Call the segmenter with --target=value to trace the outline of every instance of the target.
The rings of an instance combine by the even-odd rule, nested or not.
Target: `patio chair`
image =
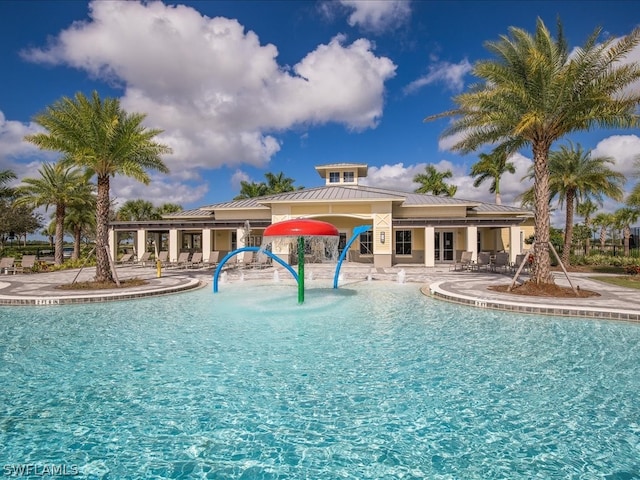
[[[452,265],[452,269],[455,271],[471,270],[473,266],[472,255],[472,251],[463,251],[461,254],[460,259]]]
[[[474,269],[478,271],[482,269],[488,270],[490,266],[491,262],[490,254],[487,252],[480,252],[478,255],[476,264],[474,265]]]
[[[192,257],[190,261],[185,265],[185,268],[199,268],[203,267],[203,256],[202,252],[194,252]]]
[[[8,273],[15,274],[16,270],[14,265],[15,261],[15,257],[3,257],[0,261],[0,273],[5,274],[10,274]]]
[[[133,262],[133,254],[124,254],[117,262],[116,260],[116,264],[122,265],[124,264],[128,264]]]
[[[216,266],[219,262],[219,258],[220,252],[218,251],[211,251],[208,258],[204,263],[203,261],[203,265],[207,267],[212,267]]]
[[[157,261],[161,261],[160,262],[163,267],[167,267],[169,264],[169,260],[168,255],[169,255],[168,251],[160,251],[157,257]]]
[[[494,260],[491,264],[491,270],[494,272],[506,272],[510,267],[509,257],[509,253],[505,252],[498,252]]]
[[[243,254],[238,256],[238,267],[243,268],[250,268],[253,262],[254,254],[254,252],[250,251],[246,251],[241,253]]]
[[[257,253],[254,258],[254,260],[252,264],[253,267],[258,269],[267,268],[269,265],[269,260],[270,260],[269,256],[263,253]]]
[[[35,265],[36,259],[36,255],[24,255],[21,260],[20,264],[14,267],[16,273],[28,273],[32,272]]]
[[[150,263],[151,252],[144,252],[141,257],[137,260],[136,264],[144,267],[148,263]]]
[[[181,252],[178,257],[177,261],[176,262],[172,262],[168,265],[171,267],[177,268],[181,267],[185,267],[186,269],[186,266],[189,262],[190,252]]]

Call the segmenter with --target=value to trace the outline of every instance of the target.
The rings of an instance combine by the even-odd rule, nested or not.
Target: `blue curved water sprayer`
[[[372,229],[372,225],[362,225],[354,228],[354,232],[352,237],[346,244],[339,258],[336,268],[334,277],[333,288],[336,289],[338,288],[338,283],[339,275],[342,263],[352,243],[363,233]]]
[[[246,251],[259,252],[261,247],[242,247],[228,253],[219,263],[214,273],[213,282],[213,292],[218,293],[218,279],[223,267],[229,259],[238,254]],[[298,275],[292,267],[270,251],[264,249],[261,253],[265,254],[284,267],[291,273],[297,283],[299,283]]]

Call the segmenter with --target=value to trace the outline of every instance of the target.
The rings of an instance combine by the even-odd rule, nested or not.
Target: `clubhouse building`
[[[125,222],[115,221],[110,223],[109,240],[112,257],[118,258],[120,240],[125,237],[133,239],[134,253],[139,257],[145,252],[168,251],[169,261],[176,261],[181,252],[202,252],[205,262],[212,251],[218,251],[221,256],[242,246],[261,246],[263,230],[273,223],[296,218],[310,218],[332,223],[340,232],[339,249],[352,237],[354,228],[367,224],[372,227],[351,244],[347,257],[349,261],[367,263],[383,268],[401,264],[431,267],[440,264],[454,263],[463,251],[471,251],[474,261],[481,250],[493,253],[507,251],[511,262],[526,248],[525,241],[533,232],[533,215],[531,211],[513,207],[441,196],[405,192],[363,185],[360,180],[367,176],[368,165],[359,163],[333,163],[314,167],[325,185],[278,194],[219,203],[164,216],[162,220]],[[291,254],[284,245],[281,250],[272,252],[291,264]]]

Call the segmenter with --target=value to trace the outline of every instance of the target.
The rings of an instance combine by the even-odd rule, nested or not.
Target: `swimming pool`
[[[179,295],[127,302],[42,308],[3,308],[0,313],[0,466],[59,465],[78,468],[81,478],[146,478],[365,479],[427,478],[432,479],[631,479],[640,477],[640,328],[634,324],[575,319],[512,315],[447,304],[420,295],[417,285],[362,281],[336,290],[308,284],[305,305],[297,305],[295,288],[288,284],[226,283],[217,295],[206,289]]]

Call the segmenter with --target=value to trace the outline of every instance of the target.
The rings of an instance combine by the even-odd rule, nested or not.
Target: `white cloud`
[[[289,69],[277,64],[278,49],[272,44],[262,45],[254,32],[248,31],[236,20],[219,17],[209,18],[187,6],[171,6],[158,2],[96,2],[89,3],[91,22],[77,22],[62,32],[46,47],[23,52],[24,57],[34,62],[68,65],[86,71],[94,77],[121,84],[126,91],[120,102],[127,111],[147,113],[146,125],[165,130],[160,139],[172,147],[174,154],[164,159],[174,175],[195,177],[194,170],[248,164],[263,167],[281,148],[277,133],[298,125],[337,122],[352,130],[374,128],[382,116],[385,81],[394,76],[396,67],[388,58],[375,56],[370,41],[362,39],[347,44],[343,37],[338,37],[308,53],[298,64]]]
[[[448,89],[455,92],[459,92],[463,90],[464,86],[464,78],[473,68],[467,59],[465,59],[456,64],[445,62],[438,62],[429,66],[427,74],[413,81],[404,88],[404,93],[409,94],[414,93],[425,86],[438,83],[443,84]]]
[[[387,188],[411,192],[417,188],[418,184],[413,181],[414,176],[424,172],[428,163],[421,163],[405,166],[402,162],[391,165],[385,165],[378,167],[369,167],[368,176],[362,180],[362,184],[383,188]],[[442,160],[433,164],[437,171],[452,170],[453,177],[445,181],[458,187],[455,198],[491,203],[495,203],[495,195],[489,192],[490,183],[488,181],[477,188],[473,186],[474,179],[469,174],[469,166],[455,164],[448,160]],[[509,158],[516,168],[515,174],[505,174],[501,180],[501,196],[503,205],[520,206],[520,202],[515,200],[518,195],[531,186],[530,182],[521,180],[527,173],[531,160],[521,154],[516,154]]]
[[[246,182],[250,182],[250,178],[247,173],[243,171],[238,169],[232,174],[230,183],[234,190],[240,190],[242,181]]]
[[[377,33],[381,33],[387,30],[398,28],[407,22],[411,15],[411,9],[409,0],[340,0],[341,4],[352,11],[347,21],[351,27],[357,26],[366,31]]]
[[[110,182],[111,191],[110,198],[119,206],[129,200],[141,199],[142,198],[152,203],[157,206],[167,203],[179,204],[184,206],[202,200],[207,192],[208,188],[206,184],[194,185],[173,181],[165,176],[158,176],[152,175],[150,184],[146,185],[128,177],[120,176],[113,177]]]
[[[19,122],[6,120],[4,113],[0,110],[0,170],[12,170],[18,177],[16,181],[10,183],[11,187],[20,183],[20,179],[26,177],[39,177],[38,170],[42,165],[42,162],[54,162],[59,155],[58,153],[41,150],[34,145],[24,140],[25,135],[35,133],[42,130],[37,125],[32,123],[26,124]],[[33,161],[34,156],[40,159],[38,161]]]
[[[640,173],[640,168],[635,165],[636,159],[640,154],[640,138],[636,135],[613,135],[600,141],[591,152],[591,156],[607,156],[612,157],[615,161],[613,168],[626,176],[628,181],[634,177],[634,175]]]

